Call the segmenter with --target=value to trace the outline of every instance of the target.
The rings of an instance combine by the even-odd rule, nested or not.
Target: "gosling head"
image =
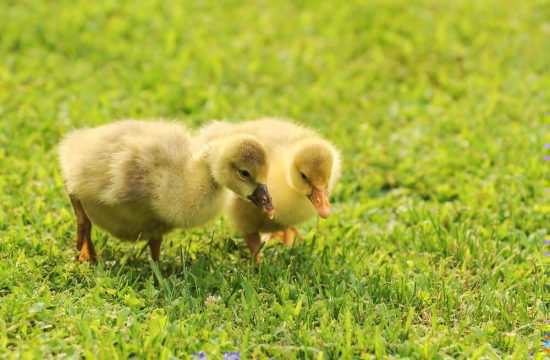
[[[330,214],[329,192],[335,179],[338,175],[339,163],[339,156],[337,151],[329,142],[321,140],[315,139],[300,142],[296,146],[288,173],[288,178],[290,185],[294,190],[307,196],[315,208],[320,217],[327,218]]]
[[[247,199],[253,203],[267,214],[269,218],[273,218],[275,210],[269,193],[266,185],[268,172],[268,163],[266,150],[262,144],[253,137],[242,135],[240,136],[232,136],[227,139],[221,140],[223,142],[216,154],[212,168],[212,172],[215,180],[220,184],[228,188],[241,198]]]

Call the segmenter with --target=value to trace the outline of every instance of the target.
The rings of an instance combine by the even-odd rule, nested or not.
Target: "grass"
[[[240,351],[243,358],[471,358],[543,358],[543,338],[548,318],[544,245],[549,217],[548,171],[543,144],[549,142],[549,8],[545,0],[479,1],[261,1],[255,2],[13,1],[0,1],[0,337],[0,355],[9,358],[188,358],[197,350],[219,359],[225,351]],[[75,222],[59,174],[55,144],[72,128],[95,125],[126,117],[168,117],[196,126],[215,118],[250,119],[267,115],[289,116],[318,129],[340,147],[344,155],[344,175],[333,196],[335,213],[327,221],[314,220],[300,227],[307,240],[291,249],[271,244],[264,249],[264,262],[258,269],[251,265],[244,243],[222,217],[203,228],[172,233],[163,245],[163,260],[159,268],[149,262],[142,243],[120,243],[98,229],[92,233],[102,261],[95,267],[75,263]]]

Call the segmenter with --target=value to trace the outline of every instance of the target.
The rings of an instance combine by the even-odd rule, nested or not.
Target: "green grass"
[[[549,122],[550,8],[545,1],[306,1],[177,1],[5,1],[0,4],[0,355],[8,357],[187,358],[197,350],[219,359],[224,351],[239,351],[247,358],[365,358],[374,357],[458,358],[542,358],[544,322],[548,318],[544,237],[550,217],[548,169],[543,144],[550,142]],[[344,175],[334,194],[334,214],[327,221],[314,220],[300,227],[308,240],[291,249],[271,244],[264,249],[264,261],[258,269],[251,265],[245,244],[222,217],[203,228],[172,233],[164,243],[160,269],[150,264],[143,243],[122,243],[95,229],[93,235],[102,261],[95,267],[75,263],[75,221],[60,178],[55,145],[70,129],[99,124],[126,117],[168,117],[196,126],[215,118],[248,119],[269,115],[288,116],[318,129],[343,150]]]

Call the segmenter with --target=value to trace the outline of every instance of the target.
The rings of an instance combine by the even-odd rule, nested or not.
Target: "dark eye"
[[[239,174],[244,178],[248,178],[250,177],[250,173],[246,170],[239,170]]]
[[[300,174],[303,180],[306,181],[308,180],[306,176],[303,172],[300,172]]]

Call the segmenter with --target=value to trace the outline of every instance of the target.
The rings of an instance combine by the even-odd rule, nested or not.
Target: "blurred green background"
[[[185,358],[201,349],[214,359],[226,351],[240,351],[243,357],[276,358],[462,357],[467,358],[542,357],[547,305],[544,239],[549,218],[548,171],[543,144],[549,142],[550,7],[547,1],[401,1],[34,1],[4,1],[0,2],[0,352],[7,357]],[[264,263],[257,270],[251,265],[244,244],[222,218],[203,228],[171,234],[163,247],[163,262],[159,269],[149,263],[142,244],[122,243],[97,230],[93,234],[102,261],[96,268],[74,263],[74,221],[57,166],[56,143],[69,130],[125,118],[174,118],[195,127],[212,119],[244,120],[267,116],[289,117],[319,130],[343,150],[343,177],[334,194],[335,214],[326,221],[314,220],[300,227],[308,239],[290,250],[270,243],[264,251]]]

